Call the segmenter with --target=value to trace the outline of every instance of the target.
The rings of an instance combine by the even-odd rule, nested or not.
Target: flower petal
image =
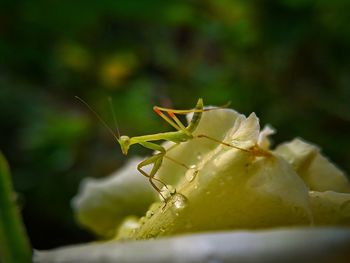
[[[149,262],[156,263],[161,262],[176,263],[189,262],[193,263],[212,262],[239,262],[243,263],[254,262],[296,262],[300,263],[317,262],[332,262],[336,259],[339,263],[348,262],[349,256],[348,245],[350,241],[350,230],[346,228],[298,228],[294,229],[285,229],[257,231],[244,231],[220,232],[179,236],[154,240],[127,242],[109,242],[70,246],[49,251],[35,251],[34,258],[34,263],[48,262],[57,263],[80,262],[127,262],[131,263],[142,262]]]
[[[149,205],[157,199],[156,193],[145,178],[136,169],[137,164],[143,160],[140,158],[132,158],[123,169],[106,178],[100,179],[87,178],[82,183],[79,192],[72,201],[72,205],[76,213],[76,217],[81,224],[89,228],[99,235],[107,237],[111,237],[115,235],[116,228],[126,216],[133,215],[143,215],[147,209]]]
[[[310,200],[312,212],[314,216],[314,223],[317,225],[345,225],[349,226],[350,222],[350,194],[346,193],[339,193],[332,191],[319,192],[315,191],[310,191]]]
[[[268,150],[270,147],[270,143],[269,136],[276,133],[274,132],[276,132],[274,128],[269,125],[266,125],[263,129],[259,134],[258,141],[258,146],[265,150]]]
[[[329,190],[346,193],[350,193],[350,184],[345,174],[338,168],[320,153],[320,149],[316,146],[308,143],[300,139],[294,139],[293,141],[279,145],[274,152],[280,155],[288,161],[302,178],[310,189],[310,190],[321,191],[325,191]]]

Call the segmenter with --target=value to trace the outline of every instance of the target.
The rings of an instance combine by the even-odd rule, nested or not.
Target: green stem
[[[19,211],[15,203],[14,193],[12,187],[11,179],[8,165],[2,153],[0,151],[0,261],[9,263],[16,262],[31,262],[31,250],[21,218]]]

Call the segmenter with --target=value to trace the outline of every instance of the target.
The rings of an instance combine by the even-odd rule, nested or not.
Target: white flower
[[[271,151],[268,137],[275,132],[269,125],[260,131],[259,120],[253,112],[248,118],[230,109],[205,111],[198,127],[194,133],[194,139],[179,145],[168,152],[157,175],[163,181],[173,185],[178,191],[170,197],[166,204],[158,202],[153,203],[146,213],[147,207],[156,200],[156,192],[151,188],[146,179],[136,172],[136,166],[142,159],[131,160],[126,167],[109,178],[97,180],[88,179],[83,182],[78,195],[74,198],[73,203],[79,222],[88,227],[98,234],[106,237],[115,236],[120,241],[114,241],[69,247],[48,252],[37,252],[34,257],[34,262],[174,262],[247,261],[263,259],[267,262],[276,261],[286,258],[292,261],[305,262],[330,259],[324,256],[334,257],[345,260],[347,253],[346,247],[350,236],[349,230],[339,229],[306,228],[241,232],[242,229],[260,229],[286,226],[329,225],[350,225],[350,185],[344,173],[322,156],[318,147],[298,139],[278,146],[275,151]],[[145,239],[191,232],[221,231],[227,230],[223,233],[199,234],[163,239],[132,242],[120,242],[126,239]],[[173,144],[166,141],[163,146],[167,148]],[[203,134],[213,139],[196,137]],[[335,250],[330,250],[335,242],[338,246]],[[139,219],[135,216],[145,215]]]
[[[144,215],[151,202],[156,200],[156,193],[149,185],[146,179],[136,172],[137,160],[132,161],[119,175],[102,181],[92,181],[83,184],[80,193],[74,202],[79,221],[101,235],[109,236],[118,232],[117,238],[141,239],[182,233],[238,229],[265,228],[302,225],[323,224],[334,222],[350,223],[349,213],[350,209],[346,204],[350,202],[349,183],[342,172],[321,155],[317,147],[298,140],[278,146],[275,152],[270,150],[269,136],[275,132],[269,125],[260,131],[259,118],[253,113],[248,117],[228,109],[218,109],[205,111],[192,140],[182,143],[168,152],[157,174],[158,178],[176,188],[177,193],[171,197],[166,204],[154,203],[145,215],[137,224],[132,216],[132,229],[126,217],[136,215]],[[332,213],[331,220],[320,220],[323,213]],[[322,194],[321,191],[344,192],[341,196],[334,194]],[[331,212],[334,207],[342,207],[342,213]],[[173,143],[165,142],[164,147],[169,148]],[[123,228],[117,230],[124,219]],[[201,136],[197,137],[204,134],[211,139]]]

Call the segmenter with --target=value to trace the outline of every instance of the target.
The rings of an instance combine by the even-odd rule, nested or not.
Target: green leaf
[[[31,262],[31,250],[20,215],[15,203],[15,195],[12,189],[12,186],[10,174],[7,162],[0,151],[0,253],[0,260],[7,263],[18,262]]]

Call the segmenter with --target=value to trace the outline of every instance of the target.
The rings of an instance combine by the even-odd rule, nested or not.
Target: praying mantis
[[[124,155],[127,155],[129,148],[133,145],[138,144],[156,152],[156,153],[138,164],[137,169],[141,174],[148,178],[149,181],[152,186],[160,195],[164,200],[166,199],[163,195],[161,189],[156,185],[154,181],[159,182],[167,188],[166,184],[157,178],[155,176],[162,164],[164,158],[167,158],[176,163],[188,169],[192,169],[190,167],[167,156],[166,153],[177,146],[181,143],[186,142],[195,138],[204,138],[226,146],[247,152],[253,152],[257,155],[262,154],[256,149],[244,149],[221,141],[203,134],[195,135],[193,134],[200,122],[203,112],[205,111],[225,108],[226,106],[204,109],[202,98],[199,98],[194,109],[184,110],[180,110],[160,107],[155,105],[153,109],[157,114],[177,131],[166,132],[140,136],[131,137],[124,135],[120,136],[118,130],[118,137],[113,131],[93,109],[82,99],[76,96],[77,99],[87,106],[90,111],[95,114],[98,119],[102,122],[111,133],[120,146],[121,150]],[[185,114],[193,112],[192,118],[188,125],[186,126],[179,120],[176,114]],[[155,141],[170,141],[176,143],[167,149],[156,143]],[[153,165],[149,173],[143,170],[144,166]],[[114,119],[114,112],[112,110]]]

